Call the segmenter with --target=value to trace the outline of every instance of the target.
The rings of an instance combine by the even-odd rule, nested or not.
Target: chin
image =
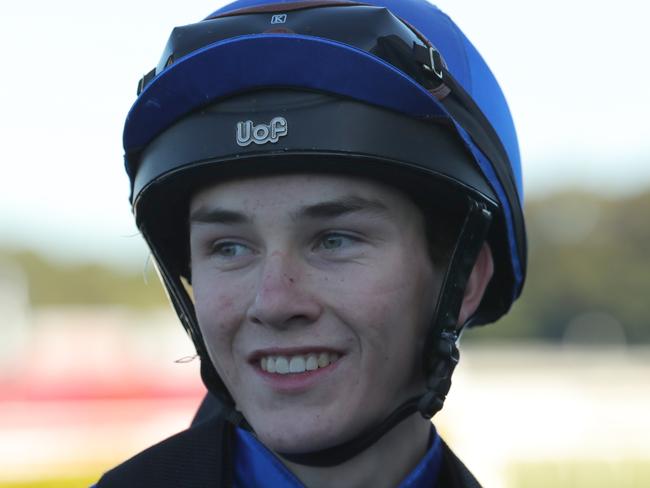
[[[308,412],[264,415],[257,415],[256,421],[250,422],[260,441],[272,451],[287,453],[298,453],[314,451],[334,446],[348,439],[350,432],[341,421],[342,416],[330,416],[320,411],[314,414],[308,414]]]

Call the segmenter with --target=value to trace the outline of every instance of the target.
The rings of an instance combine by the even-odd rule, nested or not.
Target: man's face
[[[303,452],[331,446],[351,437],[372,422],[379,421],[423,386],[420,367],[423,332],[433,314],[438,285],[426,247],[423,218],[417,207],[399,191],[375,182],[344,176],[318,175],[284,175],[231,181],[213,186],[195,195],[190,204],[190,232],[192,279],[197,317],[213,364],[243,413],[265,445],[279,452]]]

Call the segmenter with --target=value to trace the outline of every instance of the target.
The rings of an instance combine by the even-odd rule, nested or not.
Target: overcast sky
[[[137,80],[157,63],[171,27],[197,21],[226,2],[199,0],[176,2],[114,0],[108,3],[69,0],[16,2],[3,10],[0,38],[3,47],[2,74],[0,78],[0,124],[2,149],[0,187],[0,245],[26,245],[60,256],[79,258],[103,256],[113,261],[143,260],[145,255],[128,208],[128,182],[122,167],[121,133],[125,116],[134,99]],[[486,1],[442,0],[436,3],[455,20],[491,65],[508,98],[520,138],[526,194],[531,197],[566,186],[582,186],[609,193],[633,192],[650,186],[650,125],[647,114],[650,107],[650,68],[647,61],[650,35],[646,25],[650,12],[644,1],[621,0],[617,2],[556,0],[537,2],[504,0]]]

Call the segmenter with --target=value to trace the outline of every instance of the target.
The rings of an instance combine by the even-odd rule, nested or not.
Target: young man
[[[492,322],[507,311],[523,286],[526,254],[519,160],[516,137],[506,102],[486,64],[456,26],[426,0],[376,0],[364,3],[336,1],[282,2],[239,0],[201,22],[174,29],[159,66],[140,81],[138,98],[127,118],[124,141],[136,221],[150,247],[172,301],[201,358],[201,373],[211,394],[191,428],[151,448],[104,475],[97,486],[450,487],[479,485],[441,440],[429,420],[442,406],[458,356],[457,340],[464,327]]]

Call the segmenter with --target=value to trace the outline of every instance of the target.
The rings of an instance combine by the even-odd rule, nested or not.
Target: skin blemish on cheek
[[[234,300],[232,297],[228,296],[219,297],[217,301],[217,308],[222,311],[226,311],[230,310],[234,308]]]

